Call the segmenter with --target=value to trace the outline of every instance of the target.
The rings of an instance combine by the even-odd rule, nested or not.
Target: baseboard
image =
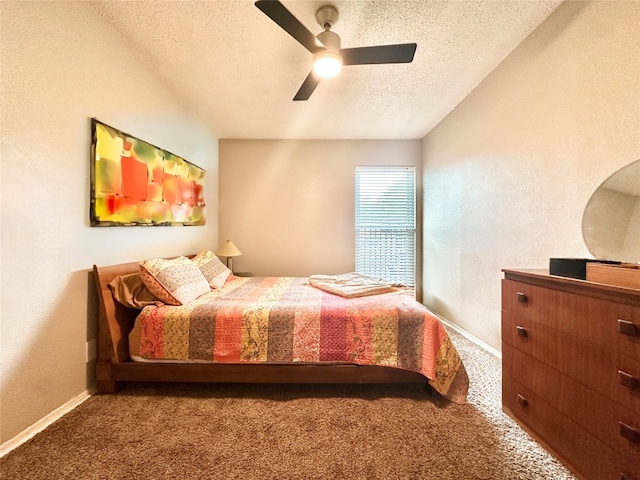
[[[486,343],[476,337],[465,330],[439,315],[435,315],[448,327],[451,328],[478,346],[496,357],[501,360],[502,358],[502,353],[498,350]]]
[[[67,413],[71,411],[81,404],[95,393],[95,389],[86,390],[59,407],[11,439],[0,445],[0,458],[32,438],[38,433],[42,431]]]

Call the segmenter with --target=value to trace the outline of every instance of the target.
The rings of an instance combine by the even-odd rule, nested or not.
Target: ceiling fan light
[[[340,73],[342,66],[342,59],[338,53],[327,50],[314,55],[313,69],[314,73],[320,77],[325,78],[329,78],[334,77]]]

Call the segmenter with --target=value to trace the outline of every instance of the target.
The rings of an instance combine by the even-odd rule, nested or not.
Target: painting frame
[[[205,207],[205,170],[177,155],[137,137],[92,118],[91,123],[91,143],[90,164],[91,168],[90,221],[92,227],[117,226],[200,226],[206,224]]]

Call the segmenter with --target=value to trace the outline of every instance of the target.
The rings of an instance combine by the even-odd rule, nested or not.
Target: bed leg
[[[96,365],[96,370],[95,370],[97,393],[102,394],[111,394],[117,392],[120,388],[122,382],[118,382],[113,379],[112,369],[113,365],[111,362],[99,362]]]
[[[111,380],[99,380],[96,382],[97,390],[97,394],[112,394],[117,392],[122,387],[122,382],[118,382]]]

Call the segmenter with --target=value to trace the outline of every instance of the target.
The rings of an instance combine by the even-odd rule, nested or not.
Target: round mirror
[[[640,263],[640,159],[614,173],[601,184],[591,197],[584,211],[582,222],[582,231],[584,240],[588,249],[595,258],[601,260],[613,260],[628,263]]]

